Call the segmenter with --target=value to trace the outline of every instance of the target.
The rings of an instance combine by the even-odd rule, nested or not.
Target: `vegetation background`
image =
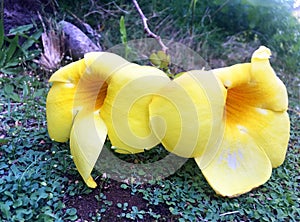
[[[56,69],[74,60],[64,41],[64,37],[58,25],[59,21],[63,20],[71,22],[81,29],[96,45],[101,45],[104,51],[117,44],[132,40],[146,37],[141,20],[131,1],[122,0],[108,1],[84,0],[80,1],[66,0],[1,0],[0,47],[0,221],[7,221],[300,221],[299,170],[299,142],[300,60],[300,23],[292,14],[294,0],[202,0],[138,1],[147,18],[151,30],[165,39],[182,43],[196,51],[214,68],[249,61],[252,52],[260,45],[268,46],[273,52],[271,63],[277,73],[287,86],[290,102],[288,111],[291,119],[291,135],[286,160],[283,165],[273,171],[271,179],[264,185],[235,199],[221,198],[215,194],[204,179],[193,160],[187,161],[182,168],[168,178],[146,184],[129,181],[123,183],[112,180],[109,176],[98,171],[94,171],[99,187],[93,190],[86,188],[74,166],[67,144],[56,143],[49,139],[46,128],[45,111],[45,100],[49,87],[47,80]],[[127,155],[118,157],[129,162],[144,163],[156,161],[158,156],[164,156],[168,153],[159,146],[152,150],[138,155]],[[55,42],[51,47],[43,42],[43,33],[47,33]],[[145,172],[136,172],[140,177],[144,176]]]

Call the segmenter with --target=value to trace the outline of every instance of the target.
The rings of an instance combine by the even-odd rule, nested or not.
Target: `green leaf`
[[[7,85],[4,85],[4,93],[8,96],[13,93],[14,89],[14,86],[9,84],[5,84]]]
[[[4,26],[3,21],[4,20],[0,19],[0,50],[2,48],[4,41]]]
[[[121,184],[120,186],[122,189],[126,189],[130,187],[129,186],[125,184]]]
[[[30,91],[30,88],[28,84],[24,81],[23,86],[23,93],[22,94],[23,98],[28,96]]]
[[[137,215],[139,219],[143,219],[143,215],[141,214],[139,214]]]
[[[2,72],[6,74],[19,74],[17,73],[21,72],[21,67],[7,67],[9,68],[3,67],[5,68],[0,68],[0,72]]]
[[[121,39],[123,44],[127,43],[127,34],[125,24],[124,16],[121,16],[119,24],[120,26]]]
[[[9,139],[6,139],[0,138],[0,145],[3,145],[8,143],[9,141]],[[1,163],[0,165],[0,170],[1,168]]]
[[[16,102],[20,102],[21,100],[20,101],[20,96],[16,93],[12,93],[9,97]]]
[[[19,37],[16,35],[13,39],[9,40],[9,44],[10,43],[6,51],[7,56],[6,59],[6,63],[9,63],[10,60],[15,53],[18,45]]]
[[[31,47],[32,45],[33,47],[33,44],[37,42],[40,37],[42,33],[42,30],[41,29],[31,35],[22,45],[21,47],[23,51],[25,51]]]
[[[3,216],[5,217],[3,218],[10,219],[11,217],[10,207],[6,204],[4,203],[0,203],[0,211],[1,211]]]
[[[10,192],[6,190],[5,192],[4,190],[4,194],[7,196],[9,196],[13,201],[14,199],[14,195]]]
[[[16,208],[22,206],[22,200],[21,199],[17,199],[13,204],[13,208]]]
[[[0,57],[0,71],[5,64],[7,55],[6,53],[6,50],[2,49],[0,49],[1,50]]]
[[[71,215],[71,216],[76,215],[77,211],[75,208],[70,208],[66,210],[66,214]]]
[[[33,24],[29,24],[27,25],[19,26],[15,28],[13,28],[8,32],[12,35],[18,35],[23,34],[33,28]]]
[[[39,214],[37,218],[37,221],[40,222],[50,222],[54,221],[55,217],[55,215],[47,213],[41,213],[43,214]]]

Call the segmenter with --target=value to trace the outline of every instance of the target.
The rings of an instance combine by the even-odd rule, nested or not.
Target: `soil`
[[[78,221],[76,222],[91,221],[91,216],[95,216],[101,209],[105,208],[106,210],[101,215],[101,221],[117,222],[136,221],[165,221],[169,222],[176,221],[176,216],[172,215],[169,210],[168,206],[160,204],[159,206],[150,205],[147,201],[143,199],[142,194],[138,193],[132,194],[130,189],[121,189],[121,183],[114,180],[110,180],[106,183],[103,183],[95,189],[90,193],[85,195],[79,196],[72,196],[66,197],[65,203],[67,208],[73,208],[77,209]],[[152,217],[148,214],[143,214],[143,219],[137,220],[127,219],[124,217],[119,217],[116,215],[121,215],[121,213],[126,213],[130,212],[132,206],[136,206],[139,211],[143,209],[146,213],[151,208],[153,213],[160,214],[162,218],[157,220]],[[117,205],[119,203],[124,203],[127,202],[128,204],[127,210],[120,209]],[[101,201],[97,200],[95,196],[99,196],[100,192],[101,193],[106,196]],[[107,202],[111,202],[112,206],[108,206]],[[95,182],[99,184],[99,180]]]

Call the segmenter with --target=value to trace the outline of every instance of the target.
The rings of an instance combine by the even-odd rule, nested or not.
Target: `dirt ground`
[[[117,217],[119,214],[129,212],[132,206],[136,206],[139,210],[143,210],[147,212],[151,208],[152,212],[159,214],[163,217],[157,220],[160,221],[167,221],[169,222],[176,221],[176,216],[172,215],[169,210],[168,207],[160,204],[159,206],[150,205],[147,201],[142,198],[142,194],[138,193],[132,195],[130,189],[123,189],[119,186],[122,184],[114,180],[110,180],[110,182],[106,184],[102,184],[98,188],[94,189],[92,193],[85,195],[80,196],[66,197],[65,203],[68,208],[72,207],[77,209],[77,214],[79,218],[78,222],[91,221],[90,215],[94,215],[102,209],[105,209],[105,212],[101,214],[101,221],[109,221],[113,222],[118,221],[134,221],[123,217]],[[142,220],[137,221],[155,221],[155,219],[149,215],[150,214],[145,213]],[[117,206],[117,203],[124,203],[127,202],[128,204],[127,210],[123,210]],[[94,198],[101,193],[105,195],[105,200],[101,202]],[[107,206],[107,202],[111,202],[111,206]],[[98,185],[100,183],[97,181]]]

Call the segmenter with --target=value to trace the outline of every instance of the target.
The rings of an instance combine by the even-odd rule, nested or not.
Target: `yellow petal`
[[[86,68],[85,61],[82,59],[75,62],[73,62],[63,67],[57,71],[50,77],[49,82],[56,82],[67,83],[76,85],[79,80],[84,72]]]
[[[260,113],[260,117],[256,115],[256,121],[250,122],[245,125],[251,130],[249,133],[254,139],[257,145],[263,149],[266,153],[270,160],[273,168],[280,166],[284,162],[286,155],[290,133],[290,123],[288,114],[285,112],[282,113],[274,112],[268,110],[256,109],[255,111]],[[250,124],[250,126],[246,125]]]
[[[245,131],[243,128],[235,125],[227,124],[226,127],[224,137],[217,154],[207,167],[201,167],[202,172],[211,186],[217,193],[223,196],[233,197],[247,192],[265,183],[271,176],[272,167],[268,157],[265,153]],[[199,158],[195,158],[195,160],[199,165]]]
[[[269,49],[262,46],[253,53],[251,64],[240,64],[215,70],[212,70],[228,89],[226,103],[226,117],[225,121],[245,128],[250,136],[255,139],[256,144],[266,152],[271,161],[273,167],[276,167],[283,163],[286,153],[289,136],[289,119],[286,112],[287,108],[288,100],[286,89],[284,85],[276,75],[270,64],[268,59],[271,54]]]
[[[286,111],[288,106],[288,98],[286,88],[282,82],[276,75],[270,64],[268,59],[271,53],[269,49],[263,46],[262,45],[259,49],[254,52],[250,63],[238,64],[228,67],[216,69],[212,70],[215,75],[220,79],[225,87],[229,89],[233,89],[237,91],[243,97],[247,97],[247,103],[252,106],[265,109],[269,109],[275,111]]]
[[[64,83],[54,83],[49,92],[47,96],[46,109],[47,121],[47,125],[48,131],[50,138],[56,141],[61,142],[66,142],[69,138],[71,128],[73,120],[73,108],[74,96],[76,88],[69,87]]]
[[[85,72],[80,79],[77,85],[76,91],[74,96],[74,100],[73,109],[77,111],[83,110],[92,112],[100,109],[103,103],[106,96],[108,84],[102,79],[98,77],[96,73]]]
[[[273,69],[270,64],[269,59],[271,53],[269,49],[263,46],[262,46],[253,53],[251,61],[251,80],[252,86],[251,90],[255,90],[255,94],[252,105],[261,108],[269,109],[275,111],[286,111],[288,107],[288,97],[286,88],[282,81],[277,77]]]
[[[289,118],[287,112],[276,112],[266,109],[250,106],[247,100],[247,97],[242,97],[239,91],[233,90],[229,90],[228,95],[226,107],[226,117],[225,122],[233,124],[242,128],[247,134],[253,138],[257,146],[261,148],[265,151],[271,162],[273,167],[277,167],[283,163],[286,154],[289,138],[290,125]]]
[[[224,119],[225,129],[220,148],[217,154],[211,162],[207,166],[199,165],[199,158],[195,158],[205,177],[216,192],[224,196],[236,196],[249,191],[254,188],[266,182],[270,177],[272,167],[277,167],[284,161],[289,137],[289,119],[286,112],[287,106],[287,93],[284,85],[276,76],[268,60],[271,52],[265,47],[261,47],[253,53],[251,63],[240,64],[211,71],[223,82],[223,86],[227,88],[227,94]]]
[[[148,106],[154,94],[170,80],[163,72],[153,67],[141,66],[134,64],[130,64],[118,70],[117,70],[111,78],[107,91],[107,95],[101,110],[101,116],[105,122],[108,128],[108,134],[113,146],[117,147],[117,152],[122,153],[133,153],[142,152],[146,149],[152,148],[160,142],[152,132],[149,126],[149,121]]]
[[[107,129],[103,121],[100,117],[99,112],[79,112],[75,117],[73,126],[71,131],[70,142],[71,153],[76,166],[79,172],[86,183],[89,187],[93,188],[97,186],[91,175],[92,170],[99,156],[106,138],[107,133]]]
[[[251,78],[250,74],[251,64],[249,63],[245,63],[243,64],[238,64],[228,67],[221,68],[212,70],[215,75],[220,79],[225,87],[229,89],[234,88],[238,86],[244,85],[246,83],[250,82],[250,78]]]
[[[113,53],[105,52],[89,52],[91,53],[86,53],[84,57],[85,63],[88,68],[88,72],[98,77],[98,79],[101,79],[107,82],[109,82],[112,74],[113,73],[121,68],[130,64],[128,61],[121,57]]]
[[[129,64],[127,61],[116,55],[109,53],[90,53],[85,56],[85,59],[74,62],[60,69],[51,76],[49,82],[53,82],[53,85],[50,90],[47,97],[47,104],[46,106],[48,129],[49,134],[52,139],[59,142],[66,142],[69,138],[71,128],[74,116],[74,113],[84,109],[85,111],[89,110],[91,112],[99,110],[102,105],[106,95],[107,83],[104,81],[112,74],[108,67],[115,68],[117,67],[113,64],[108,64],[118,61],[121,67],[123,63]],[[107,61],[104,59],[110,59]]]
[[[75,110],[81,110],[83,109],[92,111],[100,109],[103,103],[107,93],[107,88],[110,81],[112,75],[118,70],[130,63],[121,57],[117,55],[112,53],[102,52],[92,52],[85,54],[84,60],[86,67],[86,69],[78,82],[75,98],[74,107]]]
[[[68,140],[73,120],[74,96],[76,91],[76,87],[80,78],[83,73],[85,69],[85,65],[83,60],[79,60],[64,67],[59,70],[52,75],[49,81],[54,82],[47,96],[46,108],[48,132],[51,139],[60,142],[65,142]]]
[[[222,123],[226,92],[224,88],[211,72],[203,71],[190,71],[181,75],[181,76],[170,82],[155,95],[149,107],[150,113],[150,118],[151,126],[157,137],[161,139],[162,143],[167,150],[182,157],[197,157],[201,156],[201,165],[207,165],[217,151],[218,147],[216,144],[221,136],[223,124]]]

